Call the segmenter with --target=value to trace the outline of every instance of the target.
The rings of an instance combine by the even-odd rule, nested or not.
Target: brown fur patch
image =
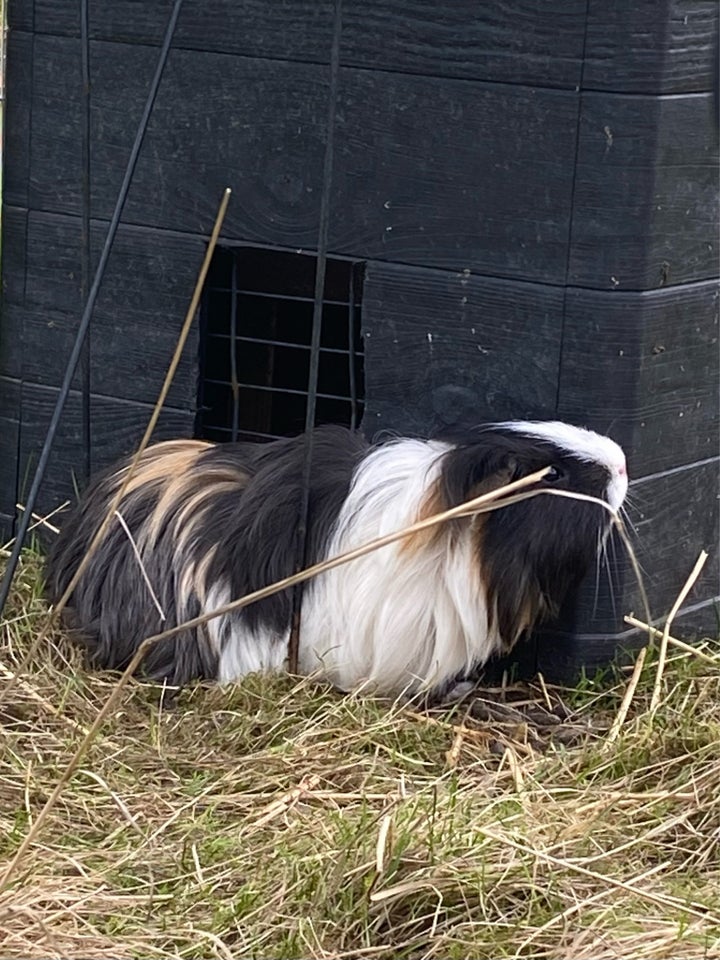
[[[196,440],[173,440],[159,443],[150,447],[144,452],[126,489],[125,496],[129,495],[144,486],[167,482],[180,474],[185,473],[201,454],[213,445],[207,442]],[[115,475],[119,486],[127,471],[127,465]]]
[[[446,531],[446,524],[438,524],[403,538],[399,546],[399,553],[408,554],[414,554],[434,544]],[[448,509],[448,507],[437,480],[428,492],[419,509],[415,522],[420,522]]]
[[[457,525],[462,520],[456,520],[433,526],[404,538],[399,548],[401,553],[415,553],[434,544],[446,533],[457,529]],[[440,481],[435,481],[421,505],[415,523],[427,519],[450,508],[442,492]],[[470,500],[495,490],[509,483],[512,479],[509,471],[503,471],[492,475],[472,487],[466,499]],[[480,524],[483,515],[479,514],[472,518],[473,525]]]
[[[184,464],[172,465],[184,468],[168,479],[154,509],[148,519],[146,535],[149,543],[155,542],[165,521],[170,513],[177,511],[176,520],[180,526],[191,521],[201,515],[204,509],[212,505],[212,499],[222,492],[241,491],[247,484],[247,475],[243,471],[231,467],[214,465],[195,470],[197,455]]]
[[[213,546],[196,566],[194,573],[195,591],[201,604],[205,606],[207,602],[208,589],[207,576],[209,569],[217,551],[217,546]]]

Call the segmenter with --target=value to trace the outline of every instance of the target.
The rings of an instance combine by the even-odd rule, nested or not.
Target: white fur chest
[[[422,543],[399,541],[320,576],[307,592],[303,606],[300,663],[302,673],[320,672],[340,688],[347,690],[363,685],[377,693],[403,690],[414,693],[455,677],[489,656],[500,646],[497,635],[488,635],[487,614],[477,558],[473,558],[468,530],[454,544],[446,530],[439,536],[429,537]],[[381,448],[360,467],[326,554],[331,557],[415,522],[439,473],[439,457],[447,448],[443,443],[406,442]]]

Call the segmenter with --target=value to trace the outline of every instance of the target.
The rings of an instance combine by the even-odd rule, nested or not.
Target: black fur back
[[[162,619],[149,592],[129,538],[116,518],[69,601],[67,623],[77,624],[94,666],[122,670],[144,638],[198,615],[211,585],[227,582],[231,598],[237,598],[294,573],[296,562],[297,529],[301,504],[305,438],[301,436],[262,445],[239,443],[214,446],[191,440],[153,446],[145,452],[119,510],[141,554],[144,567],[166,618]],[[350,486],[353,472],[369,447],[361,434],[333,426],[317,428],[314,435],[309,508],[308,564],[321,557]],[[100,477],[66,518],[47,563],[47,590],[52,603],[62,595],[78,567],[125,474],[129,460]],[[206,629],[180,634],[152,646],[143,662],[143,673],[181,686],[193,679],[215,679],[219,660]],[[292,592],[286,591],[249,606],[239,614],[250,626],[267,625],[281,633],[290,626]]]

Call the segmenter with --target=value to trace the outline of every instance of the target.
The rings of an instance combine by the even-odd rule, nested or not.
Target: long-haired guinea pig
[[[344,691],[362,687],[378,694],[436,694],[514,645],[523,634],[553,615],[590,567],[613,518],[600,504],[543,494],[489,513],[453,521],[389,545],[310,580],[304,590],[299,647],[299,672],[320,675]],[[146,450],[129,484],[116,517],[70,599],[71,621],[87,646],[92,663],[103,668],[124,668],[144,638],[207,612],[294,573],[303,473],[304,437],[264,444],[213,444],[189,439],[160,443]],[[338,427],[318,427],[314,435],[308,527],[308,565],[334,556],[549,465],[551,469],[540,485],[600,497],[617,511],[627,492],[625,457],[619,446],[607,437],[559,422],[509,422],[479,426],[452,440],[393,439],[373,446],[357,433]],[[251,672],[285,670],[293,598],[288,590],[155,644],[142,662],[144,675],[179,686],[197,678],[230,682]],[[63,595],[127,470],[126,462],[97,480],[63,526],[48,564],[48,588],[51,601]]]

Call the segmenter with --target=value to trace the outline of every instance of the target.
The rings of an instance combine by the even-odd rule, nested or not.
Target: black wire
[[[231,385],[232,395],[232,432],[231,437],[233,442],[237,441],[239,422],[239,388],[237,370],[237,301],[238,297],[237,282],[237,257],[233,257],[231,277],[231,293],[230,342]]]
[[[81,189],[82,199],[81,222],[81,302],[87,300],[91,265],[90,232],[90,98],[89,21],[88,0],[80,0],[81,72],[82,96],[82,178]],[[91,471],[90,382],[91,355],[90,350],[90,331],[88,330],[83,346],[81,362],[82,380],[82,423],[83,471],[85,484],[89,480]]]
[[[720,33],[716,37],[716,43],[713,70],[712,87],[713,98],[712,96],[714,121],[717,129],[720,129]]]
[[[317,252],[308,390],[305,424],[305,436],[301,502],[297,532],[296,569],[302,569],[307,563],[307,527],[309,511],[310,488],[319,365],[323,305],[329,228],[335,125],[339,79],[340,55],[340,41],[342,26],[342,0],[335,0],[334,26],[330,60],[330,78],[326,143],[323,168],[323,183],[320,206],[318,246]],[[303,585],[298,583],[293,590],[293,614],[291,630],[297,635],[300,621]]]
[[[326,147],[323,168],[323,185],[320,208],[318,245],[314,294],[310,365],[308,383],[308,399],[305,422],[306,438],[306,450],[312,449],[312,429],[315,423],[316,397],[319,367],[321,333],[330,213],[330,202],[333,162],[336,107],[338,90],[342,0],[335,0],[335,17],[330,64],[330,84]],[[310,458],[308,455],[304,464],[306,476],[309,476]],[[309,490],[305,489],[306,497]]]
[[[21,517],[12,552],[7,564],[0,589],[0,615],[4,608],[27,532],[42,481],[45,473],[60,420],[78,364],[94,307],[120,220],[140,150],[167,60],[183,0],[175,0],[171,16],[166,31],[157,66],[132,148],[104,245],[76,336],[61,388],[42,448],[30,491]]]

